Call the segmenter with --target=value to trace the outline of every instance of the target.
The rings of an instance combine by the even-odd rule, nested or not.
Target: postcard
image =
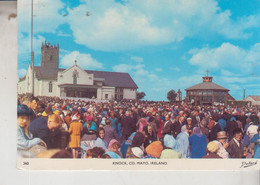
[[[241,2],[237,4],[214,0],[175,1],[157,0],[84,0],[71,1],[64,0],[19,0],[17,4],[18,39],[17,76],[17,168],[27,170],[191,170],[260,170],[260,86],[259,82],[260,40],[259,35],[260,17],[255,8],[259,1]]]

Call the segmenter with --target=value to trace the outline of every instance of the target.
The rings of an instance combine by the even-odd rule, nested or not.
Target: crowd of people
[[[103,102],[99,102],[69,99],[63,99],[56,97],[38,97],[19,95],[17,111],[18,135],[17,144],[18,154],[23,157],[48,158],[111,158],[115,159],[126,158],[152,158],[169,159],[192,158],[260,158],[260,108],[255,106],[250,107],[224,106],[199,106],[162,102],[126,100]]]

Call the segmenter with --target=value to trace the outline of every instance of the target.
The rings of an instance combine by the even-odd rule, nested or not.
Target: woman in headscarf
[[[144,134],[140,132],[136,132],[136,133],[133,139],[132,144],[128,147],[126,155],[126,158],[142,158],[144,154],[143,151],[144,153],[144,148],[143,146],[145,138]]]
[[[201,158],[206,155],[207,140],[206,136],[202,134],[199,127],[194,127],[193,130],[193,135],[189,137],[189,141],[191,149],[191,158]]]
[[[163,159],[168,159],[181,158],[182,154],[181,153],[176,151],[176,145],[177,143],[173,136],[171,135],[166,134],[164,137],[163,142],[164,146],[164,150],[161,153],[161,154],[160,158]]]
[[[176,151],[181,153],[182,154],[182,158],[189,158],[190,156],[190,152],[189,139],[189,135],[186,125],[183,125],[181,129],[181,133],[178,134],[176,138],[176,144],[175,149]]]
[[[120,148],[121,154],[122,152],[122,157],[125,158],[126,158],[126,154],[129,147],[132,143],[134,137],[136,133],[137,132],[133,132],[127,140],[124,140]]]
[[[122,153],[118,150],[120,149],[120,145],[118,141],[116,139],[112,139],[109,143],[108,147],[108,151],[114,152],[118,154],[120,157],[121,159],[122,157]]]
[[[146,155],[142,158],[160,158],[163,148],[163,147],[160,141],[155,141],[153,142],[146,147],[145,150]]]
[[[95,147],[99,147],[105,150],[107,150],[107,144],[104,140],[105,132],[104,128],[100,127],[99,126],[97,133],[97,138],[95,142],[95,146],[94,144]]]

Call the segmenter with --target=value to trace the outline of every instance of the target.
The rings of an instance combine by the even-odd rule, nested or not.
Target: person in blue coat
[[[207,140],[206,136],[202,134],[199,127],[194,127],[193,130],[193,135],[189,137],[189,142],[191,151],[191,158],[201,158],[207,154],[206,152],[207,144]]]
[[[251,140],[251,143],[254,143],[254,158],[260,158],[260,126],[258,126],[258,131],[257,129],[258,133],[253,136]]]
[[[29,116],[33,114],[33,113],[26,105],[20,104],[17,109],[17,115],[18,113],[17,122],[18,126],[17,127],[17,149],[19,150],[23,150],[23,151],[31,149],[32,147],[36,145],[41,144],[46,147],[46,144],[39,138],[33,138],[33,137],[32,133],[28,130],[29,124]]]

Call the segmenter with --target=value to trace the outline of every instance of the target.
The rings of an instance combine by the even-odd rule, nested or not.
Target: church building
[[[99,71],[89,70],[85,70],[78,66],[76,59],[74,65],[67,69],[63,69],[59,68],[59,45],[55,46],[45,42],[46,43],[42,43],[41,50],[41,66],[35,66],[29,65],[25,76],[19,79],[18,86],[18,94],[32,93],[36,96],[49,96],[66,97],[89,98],[93,98],[101,100],[136,99],[136,92],[138,87],[131,77],[128,73],[115,72]],[[34,83],[34,86],[31,84]]]
[[[190,103],[196,105],[227,105],[229,100],[231,101],[235,100],[229,93],[229,89],[227,89],[213,82],[212,81],[213,77],[209,76],[208,75],[208,69],[207,72],[207,76],[201,77],[203,78],[203,82],[195,85],[186,89],[186,103]]]

